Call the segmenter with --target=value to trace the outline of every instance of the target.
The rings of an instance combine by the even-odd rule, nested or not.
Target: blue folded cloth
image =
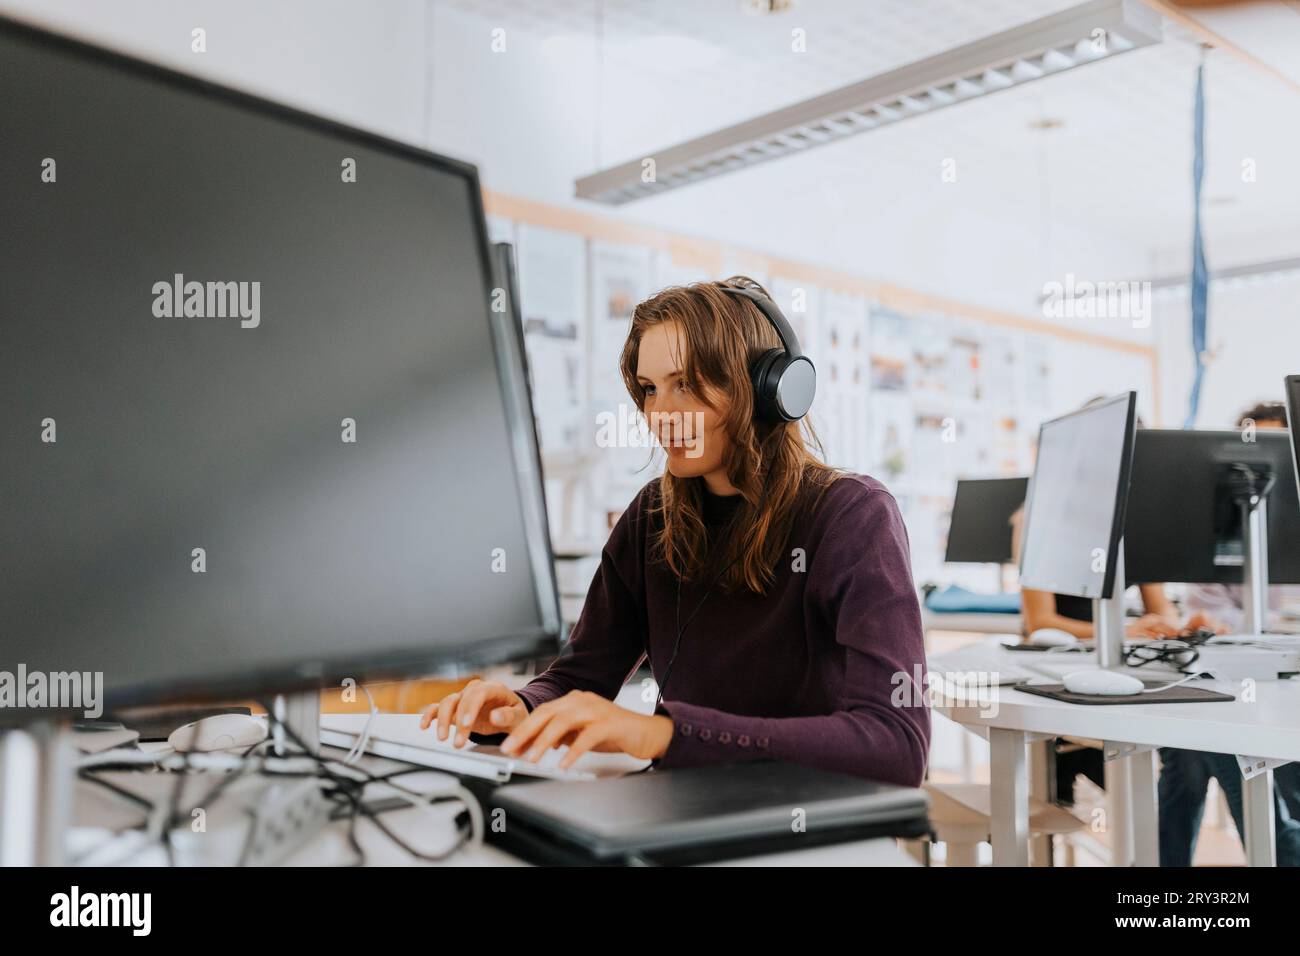
[[[936,613],[998,613],[1015,614],[1021,611],[1021,595],[1019,591],[1000,594],[989,594],[977,593],[955,585],[940,590],[936,589],[925,598],[925,608]]]

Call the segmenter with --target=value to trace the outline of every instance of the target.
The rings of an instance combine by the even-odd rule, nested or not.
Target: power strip
[[[220,795],[211,809],[198,807],[190,823],[172,831],[172,841],[178,866],[271,866],[282,862],[314,838],[328,822],[335,804],[327,799],[317,778],[304,779],[270,780],[251,778],[234,784]]]

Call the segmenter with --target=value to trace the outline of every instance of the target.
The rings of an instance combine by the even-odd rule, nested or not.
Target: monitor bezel
[[[1300,422],[1300,374],[1285,376],[1284,381],[1284,392],[1287,415],[1287,427],[1295,468],[1295,473],[1297,485],[1297,495],[1300,499],[1300,441],[1297,437],[1297,426]]]
[[[544,470],[532,399],[532,381],[523,326],[522,309],[513,244],[506,242],[492,242],[490,248],[494,280],[505,293],[507,308],[501,313],[491,312],[496,328],[494,338],[498,354],[498,366],[507,370],[499,378],[508,415],[512,417],[512,440],[519,444],[516,466],[522,481],[532,487],[532,492],[523,503],[525,523],[531,531],[528,541],[535,573],[540,569],[544,572],[534,576],[540,612],[544,622],[559,635],[563,627],[547,504],[544,492]]]
[[[260,699],[276,694],[314,691],[341,684],[346,679],[378,681],[430,675],[446,671],[554,656],[559,650],[562,624],[557,611],[550,616],[539,592],[539,626],[493,638],[434,646],[429,651],[395,650],[268,665],[249,671],[234,670],[196,677],[181,676],[163,681],[128,685],[103,701],[106,712],[140,706]],[[0,14],[0,35],[82,58],[115,71],[170,86],[419,163],[459,176],[469,191],[475,231],[475,243],[483,280],[484,319],[489,325],[499,382],[508,370],[502,367],[498,331],[489,306],[495,280],[478,169],[471,164],[100,46]],[[81,711],[51,708],[0,708],[0,727],[77,716]],[[508,400],[505,404],[512,448],[523,425]],[[535,579],[554,582],[554,570],[547,561],[545,569],[534,568]],[[529,540],[530,562],[535,565],[536,546]],[[528,422],[531,440],[535,440],[534,423]],[[542,547],[550,554],[549,533]],[[536,529],[525,527],[531,537]]]

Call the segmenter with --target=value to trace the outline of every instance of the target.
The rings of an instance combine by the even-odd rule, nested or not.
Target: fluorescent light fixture
[[[576,182],[575,196],[617,206],[684,185],[777,158],[1038,79],[1161,41],[1161,16],[1139,0],[1092,0],[1074,7],[822,95],[716,131],[581,178]],[[654,159],[654,180],[644,181],[645,159]]]
[[[1283,259],[1254,262],[1209,271],[1207,277],[1210,285],[1233,288],[1300,274],[1300,256]],[[1184,293],[1190,289],[1191,276],[1182,275],[1143,280],[1150,283],[1153,295]]]
[[[1300,256],[1288,258],[1247,263],[1208,271],[1207,277],[1210,287],[1220,289],[1234,289],[1257,285],[1276,280],[1300,276]],[[1162,277],[1096,281],[1095,286],[1100,289],[1146,286],[1150,288],[1152,297],[1164,301],[1187,295],[1191,285],[1191,275],[1182,274]],[[1049,297],[1046,293],[1038,295],[1039,306],[1047,301]]]

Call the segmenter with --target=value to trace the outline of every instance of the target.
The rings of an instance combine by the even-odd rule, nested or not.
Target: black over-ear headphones
[[[802,354],[798,340],[791,326],[776,304],[756,287],[740,286],[719,282],[718,289],[753,302],[777,332],[784,348],[767,350],[751,364],[750,373],[755,399],[755,416],[769,422],[791,422],[799,420],[808,413],[815,395],[816,373],[812,361]]]

